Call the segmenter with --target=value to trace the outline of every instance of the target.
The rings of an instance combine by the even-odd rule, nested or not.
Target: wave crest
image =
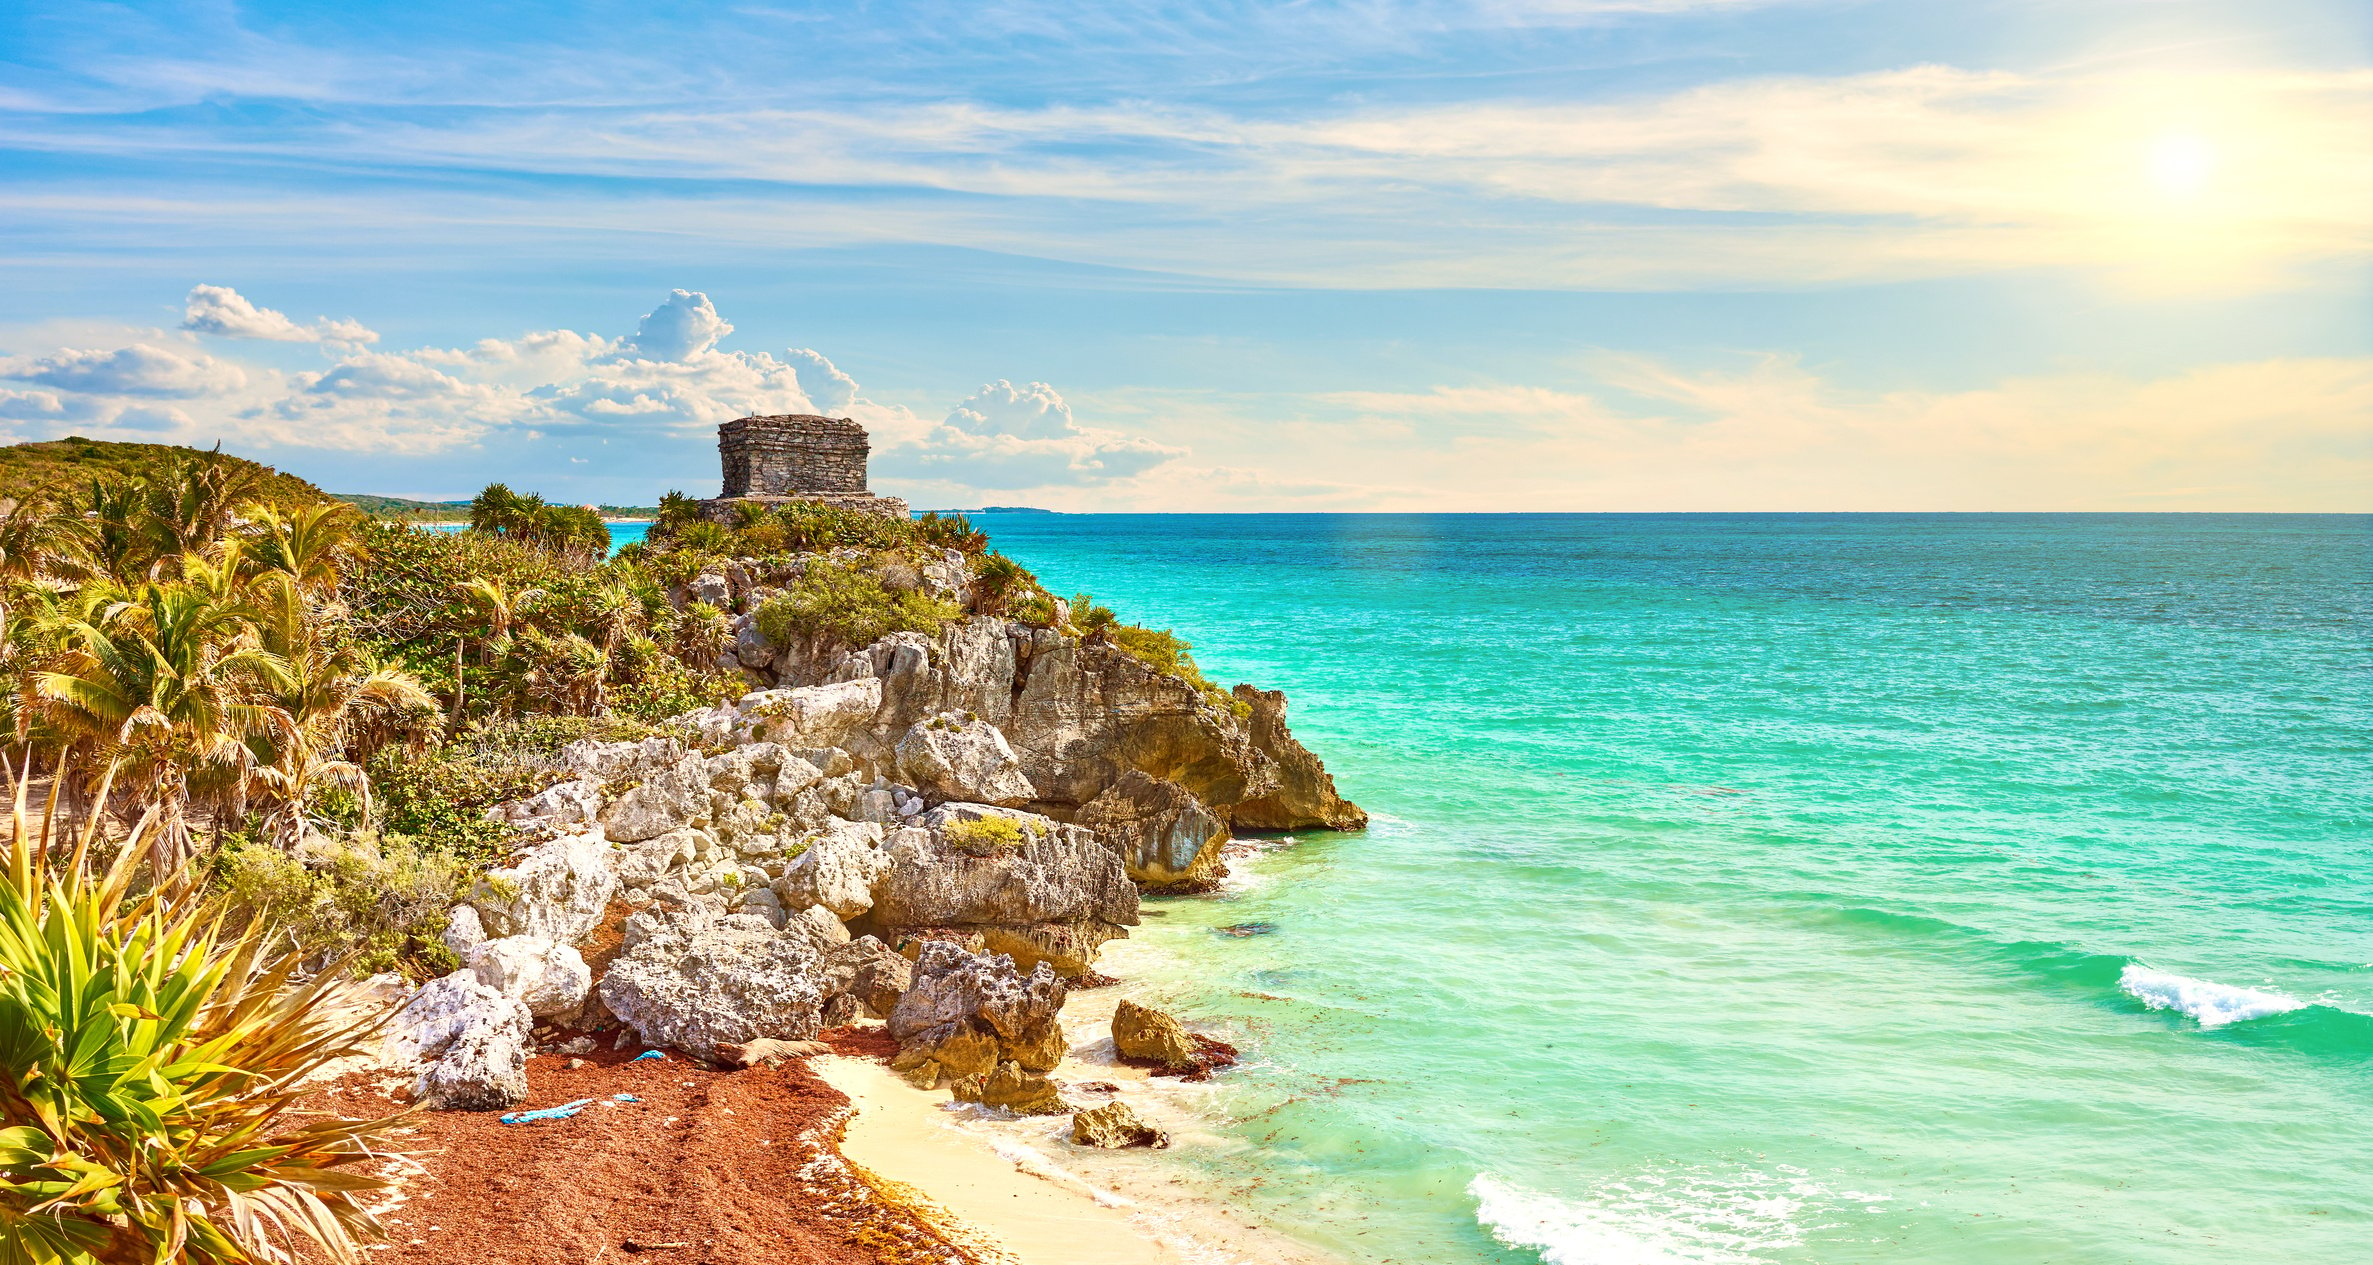
[[[2231,986],[2156,970],[2139,964],[2128,964],[2120,974],[2119,988],[2151,1008],[2175,1010],[2193,1017],[2204,1029],[2287,1013],[2307,1007],[2310,1003],[2280,992]]]
[[[1747,1171],[1727,1180],[1698,1175],[1653,1175],[1600,1187],[1589,1200],[1559,1198],[1521,1187],[1486,1173],[1473,1178],[1468,1191],[1477,1201],[1476,1221],[1501,1245],[1536,1252],[1547,1265],[1755,1265],[1759,1250],[1790,1246],[1803,1241],[1796,1217],[1810,1192],[1804,1183]]]

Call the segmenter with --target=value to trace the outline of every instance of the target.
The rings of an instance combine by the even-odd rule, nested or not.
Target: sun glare
[[[2167,196],[2188,199],[2196,197],[2205,191],[2215,170],[2217,156],[2214,148],[2198,136],[2186,133],[2171,133],[2161,137],[2153,144],[2149,158],[2150,177],[2159,191]]]

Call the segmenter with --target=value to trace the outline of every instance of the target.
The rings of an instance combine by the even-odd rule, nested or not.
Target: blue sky
[[[0,438],[86,434],[226,444],[344,490],[455,497],[497,477],[565,499],[645,503],[666,487],[714,488],[713,425],[743,412],[818,409],[860,417],[876,434],[876,485],[926,504],[1033,503],[1072,509],[2368,509],[2373,493],[2373,10],[2338,2],[1838,3],[1821,0],[1565,0],[1200,6],[1110,5],[68,5],[19,0],[0,16]]]

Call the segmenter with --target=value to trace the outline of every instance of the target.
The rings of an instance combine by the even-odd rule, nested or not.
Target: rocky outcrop
[[[488,872],[473,889],[469,903],[475,908],[487,937],[531,936],[558,943],[573,943],[599,924],[619,886],[611,845],[599,832],[585,832],[555,839],[534,847],[515,864]]]
[[[960,1098],[1030,1114],[1053,1110],[1059,1099],[1042,1074],[1058,1065],[1067,1048],[1058,1019],[1067,991],[1062,979],[1042,963],[1025,976],[1005,954],[975,955],[942,940],[923,943],[910,985],[889,1013],[886,1030],[902,1044],[891,1065],[920,1086],[948,1083]]]
[[[391,1059],[405,1065],[418,1064],[415,1099],[434,1109],[491,1110],[518,1105],[528,1093],[525,1071],[531,1024],[528,1009],[515,998],[507,997],[459,971],[425,985],[391,1020],[387,1042]]]
[[[1139,922],[1138,895],[1119,860],[1086,829],[1028,813],[982,805],[949,804],[924,814],[916,827],[900,830],[890,843],[887,870],[875,888],[870,924],[887,935],[942,927],[982,933],[992,939],[991,947],[1029,963],[1046,962],[1070,976],[1085,972],[1097,946]],[[950,841],[949,828],[991,817],[1015,822],[1022,845],[985,854]]]
[[[1173,1069],[1194,1067],[1197,1053],[1195,1045],[1181,1025],[1164,1012],[1124,999],[1116,1006],[1111,1025],[1111,1034],[1116,1051],[1121,1057]]]
[[[531,935],[484,941],[472,947],[462,969],[489,989],[520,1002],[535,1019],[569,1021],[577,1016],[593,983],[591,973],[577,948]]]
[[[930,804],[958,801],[1018,807],[1037,798],[1037,792],[1002,733],[974,714],[942,712],[910,727],[894,749],[899,774],[924,792]]]
[[[1252,745],[1270,761],[1276,773],[1273,785],[1232,805],[1230,812],[1236,826],[1251,829],[1289,830],[1316,827],[1338,830],[1361,830],[1368,824],[1365,812],[1339,796],[1332,778],[1319,759],[1292,735],[1285,722],[1287,701],[1284,694],[1239,683],[1232,697],[1249,707],[1248,724]]]
[[[793,1040],[812,1038],[821,1028],[823,962],[815,947],[803,935],[784,933],[759,916],[742,913],[712,920],[703,909],[671,917],[663,915],[641,930],[633,948],[612,964],[599,985],[605,1007],[648,1045],[674,1047],[703,1058],[716,1058],[718,1042],[745,1043],[758,1038]]]
[[[1074,1144],[1105,1149],[1116,1149],[1141,1146],[1159,1148],[1169,1145],[1168,1136],[1140,1119],[1126,1102],[1113,1102],[1097,1108],[1078,1111],[1073,1115],[1071,1136]]]
[[[1227,824],[1183,787],[1132,769],[1079,811],[1074,821],[1092,830],[1100,842],[1120,858],[1130,878],[1142,884],[1165,887],[1206,883],[1225,873],[1219,854],[1229,837]]]

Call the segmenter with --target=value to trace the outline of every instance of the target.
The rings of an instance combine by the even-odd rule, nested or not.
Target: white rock
[[[630,888],[639,888],[655,882],[676,868],[692,862],[714,843],[702,830],[684,828],[630,844],[619,845],[619,857],[616,869],[621,883]]]
[[[760,1037],[794,1040],[812,1038],[821,1026],[820,958],[804,936],[777,933],[766,919],[753,915],[731,915],[681,936],[670,933],[650,934],[611,967],[598,987],[602,1001],[648,1045],[675,1047],[702,1058],[716,1058],[718,1042],[744,1043]]]
[[[465,958],[472,948],[487,939],[477,910],[469,904],[455,905],[449,912],[447,929],[441,935],[442,943],[459,958]]]
[[[566,829],[592,821],[602,809],[601,785],[593,780],[575,779],[556,783],[529,797],[489,809],[489,816],[520,828]]]
[[[540,845],[514,866],[490,871],[473,891],[470,903],[476,907],[488,936],[532,935],[563,944],[574,942],[597,927],[620,884],[615,869],[617,855],[599,832],[569,835]]]
[[[985,721],[954,712],[945,712],[912,725],[898,743],[895,752],[901,774],[922,789],[926,796],[942,800],[1018,806],[1036,798],[1038,793],[1022,769],[1021,762],[1001,732]],[[885,816],[893,809],[885,805]]]
[[[402,1062],[426,1060],[416,1083],[416,1098],[433,1108],[483,1110],[510,1107],[524,1100],[528,1091],[524,1068],[530,1039],[531,1017],[525,1005],[482,984],[470,972],[460,971],[429,983],[392,1019],[386,1043],[390,1056]]]
[[[505,996],[520,1000],[537,1019],[573,1019],[579,1012],[593,981],[589,970],[577,948],[532,936],[515,936],[487,941],[475,947],[464,966],[479,982]]]
[[[797,746],[839,746],[870,724],[881,706],[882,692],[879,679],[866,678],[817,686],[756,692],[741,699],[738,710],[750,720],[753,733],[761,738]]]
[[[877,824],[833,820],[822,835],[810,841],[807,849],[787,863],[782,877],[773,886],[787,909],[821,906],[842,922],[865,913],[873,904],[872,889],[890,867],[890,856],[883,846],[883,829]]]
[[[708,812],[709,781],[706,761],[696,753],[685,753],[670,764],[652,771],[641,784],[627,791],[599,814],[609,839],[628,843],[639,842],[689,825],[700,824]]]

